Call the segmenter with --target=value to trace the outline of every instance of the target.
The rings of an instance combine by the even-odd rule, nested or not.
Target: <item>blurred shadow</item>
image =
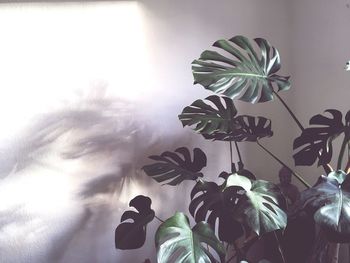
[[[5,145],[0,145],[0,176],[5,180],[20,180],[24,177],[33,176],[36,169],[41,169],[45,172],[54,170],[58,176],[74,177],[71,182],[76,190],[73,201],[79,203],[82,211],[79,215],[71,213],[71,222],[68,226],[64,224],[58,227],[60,231],[47,232],[51,237],[46,243],[47,248],[40,248],[47,255],[49,262],[67,262],[86,249],[84,257],[85,262],[93,262],[98,259],[89,259],[88,255],[99,252],[101,242],[108,250],[110,254],[105,256],[108,261],[112,258],[122,260],[123,256],[118,254],[114,247],[113,239],[106,239],[114,230],[118,223],[122,212],[128,201],[119,199],[124,190],[127,200],[132,199],[134,192],[124,178],[133,178],[142,188],[159,189],[159,185],[155,184],[152,180],[140,172],[140,168],[146,163],[148,155],[159,154],[166,150],[173,150],[183,145],[191,147],[192,143],[189,135],[177,134],[167,135],[165,131],[160,131],[147,121],[143,111],[136,109],[134,103],[119,99],[110,99],[97,92],[92,98],[82,99],[75,103],[65,105],[64,108],[44,114],[34,120],[29,128],[16,136]],[[30,209],[25,210],[26,214],[22,214],[20,206],[6,208],[0,214],[0,228],[11,222],[15,225],[26,224],[30,217],[43,216],[35,213],[30,214]],[[149,190],[155,198],[161,200],[172,199],[170,193],[160,193],[156,190]],[[66,163],[77,162],[81,168],[72,171],[64,170]],[[44,225],[50,223],[50,217],[42,219]],[[44,188],[57,187],[53,184],[40,186]],[[26,199],[23,195],[23,206],[26,207]],[[152,254],[145,254],[143,258],[152,256]],[[5,186],[0,179],[0,188]],[[183,205],[175,202],[171,205]],[[28,251],[34,248],[28,247]]]

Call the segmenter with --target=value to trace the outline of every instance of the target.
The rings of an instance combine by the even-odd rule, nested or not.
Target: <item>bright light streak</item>
[[[0,137],[4,138],[6,132],[12,134],[21,126],[26,125],[35,114],[45,112],[72,100],[74,92],[79,95],[86,90],[95,86],[108,86],[108,92],[118,96],[130,99],[140,98],[145,92],[149,74],[149,68],[141,12],[139,4],[133,1],[123,2],[47,4],[42,3],[34,4],[11,4],[1,5],[0,14],[0,92],[0,118],[2,125],[0,129]]]
[[[89,93],[90,88],[107,86],[106,96],[120,97],[132,100],[142,98],[149,80],[149,69],[147,50],[140,7],[135,1],[119,2],[99,2],[94,3],[71,3],[1,4],[0,12],[0,151],[16,136],[21,136],[21,130],[31,122],[34,116],[67,106]],[[35,251],[46,251],[44,246],[48,246],[43,235],[62,233],[61,229],[66,225],[72,225],[84,208],[84,204],[74,199],[87,175],[87,164],[80,163],[81,160],[64,160],[59,157],[60,146],[54,145],[51,155],[39,161],[45,165],[35,164],[18,173],[14,168],[15,176],[10,176],[0,182],[0,213],[13,217],[12,221],[0,230],[0,246],[18,239],[17,245],[6,247],[1,256],[11,258],[16,249],[21,251],[23,259],[28,259],[26,254]],[[131,190],[139,191],[141,186],[130,181]],[[100,167],[94,166],[91,175],[101,174]],[[59,229],[51,230],[50,224],[60,224]],[[129,192],[122,195],[121,201],[125,202]],[[44,247],[34,247],[36,238],[36,246],[41,242]],[[18,208],[19,212],[11,213]],[[27,246],[22,251],[21,246]],[[21,255],[17,254],[18,261]],[[49,167],[57,167],[56,170]]]

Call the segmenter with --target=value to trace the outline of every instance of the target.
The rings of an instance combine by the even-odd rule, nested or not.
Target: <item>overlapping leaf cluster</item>
[[[206,50],[192,64],[194,82],[215,93],[204,99],[198,99],[184,109],[178,117],[184,126],[190,127],[206,139],[227,142],[234,142],[239,156],[238,143],[247,142],[255,142],[281,164],[286,165],[259,143],[260,139],[272,136],[271,121],[261,116],[239,115],[232,99],[237,99],[251,103],[260,103],[279,98],[302,130],[301,134],[294,142],[294,149],[298,151],[293,155],[296,165],[312,165],[318,159],[318,165],[327,165],[333,159],[333,140],[343,133],[344,137],[338,161],[338,169],[341,168],[343,154],[350,141],[350,111],[346,114],[343,122],[342,113],[336,110],[326,110],[333,118],[320,115],[314,116],[310,121],[311,127],[305,129],[277,93],[290,88],[289,78],[277,74],[281,67],[279,51],[263,38],[257,38],[251,41],[242,36],[236,36],[228,40],[218,40],[213,45],[216,50]],[[238,172],[233,168],[231,173],[221,173],[222,180],[220,184],[207,180],[202,171],[208,162],[206,156],[200,148],[195,148],[192,155],[188,148],[182,146],[173,152],[169,151],[149,157],[153,162],[142,167],[145,173],[159,183],[175,186],[186,181],[196,182],[191,192],[189,210],[197,224],[191,228],[187,216],[182,213],[177,213],[162,223],[156,233],[157,258],[159,263],[171,262],[188,263],[225,262],[225,251],[222,242],[232,244],[242,237],[251,233],[259,235],[286,228],[287,218],[285,211],[285,200],[279,188],[271,182],[256,179],[254,175],[244,168],[240,159]],[[303,192],[302,197],[295,209],[296,213],[302,211],[309,213],[328,234],[329,240],[350,242],[350,193],[348,172],[336,171],[320,178],[316,185]],[[150,206],[151,202],[148,197],[138,196],[129,203],[140,212],[128,211],[123,214],[120,225],[116,228],[116,247],[120,249],[132,249],[140,247],[145,240],[146,226],[156,216]]]

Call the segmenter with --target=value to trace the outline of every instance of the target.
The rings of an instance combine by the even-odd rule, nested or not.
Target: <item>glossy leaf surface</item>
[[[193,151],[193,160],[191,159],[191,155],[189,149],[182,147],[175,150],[175,152],[166,151],[159,156],[150,156],[149,158],[157,162],[156,163],[145,165],[143,169],[147,175],[151,177],[158,182],[163,182],[170,185],[177,185],[186,180],[195,180],[200,177],[204,177],[202,173],[200,173],[201,169],[206,166],[207,161],[206,156],[202,150],[196,147]]]
[[[209,135],[217,132],[226,133],[231,132],[234,125],[233,118],[238,113],[231,99],[226,97],[221,97],[213,95],[208,97],[204,100],[197,100],[189,106],[185,107],[183,111],[179,116],[180,121],[182,122],[183,126],[191,126],[195,125],[193,129],[197,132],[203,134],[207,134]]]
[[[194,218],[196,222],[207,221],[211,226],[214,231],[217,221],[218,223],[218,235],[220,240],[231,243],[241,236],[243,235],[243,227],[233,216],[233,211],[235,204],[235,202],[238,197],[237,191],[238,189],[234,187],[226,187],[226,181],[221,185],[217,185],[216,183],[199,181],[194,187],[191,192],[191,202],[189,208],[190,213]]]
[[[238,201],[236,210],[235,211],[235,216],[247,224],[253,231],[259,235],[276,230],[286,228],[287,218],[285,212],[280,208],[285,206],[285,200],[279,188],[275,185],[267,181],[259,180],[252,181],[245,177],[237,174],[232,174],[227,179],[227,185],[232,186],[238,186],[244,189],[244,193]]]
[[[249,141],[254,142],[261,138],[268,137],[272,137],[273,133],[271,129],[271,121],[263,117],[256,117],[244,115],[240,115],[242,116],[237,116],[234,120],[235,125],[233,129],[226,133],[220,132],[216,132],[212,134],[202,134],[207,139],[217,140],[224,141],[235,141],[239,142],[244,141]]]
[[[136,208],[137,212],[130,210],[124,212],[121,218],[121,224],[116,228],[115,233],[115,245],[117,249],[136,249],[142,247],[145,241],[146,237],[146,225],[154,219],[155,215],[154,211],[151,208],[151,199],[145,196],[139,195],[134,198],[130,201],[129,206]],[[132,222],[124,222],[128,220],[132,220]]]
[[[216,262],[213,254],[211,254],[213,250],[216,252],[222,262],[224,262],[225,256],[225,250],[223,246],[216,236],[211,228],[207,223],[201,222],[197,224],[191,229],[188,218],[182,213],[177,212],[174,216],[170,218],[160,225],[156,233],[155,239],[157,251],[157,259],[159,263],[171,262],[184,263],[209,263]],[[207,245],[211,247],[211,251],[207,251]]]
[[[342,133],[350,134],[350,111],[346,114],[344,124],[342,114],[339,110],[330,109],[325,111],[333,117],[324,116],[320,114],[313,116],[310,120],[310,125],[314,126],[306,129],[305,129],[299,137],[294,140],[293,148],[300,150],[295,154],[293,155],[296,165],[312,165],[319,158],[318,165],[328,164],[331,161],[333,153],[332,141]]]
[[[336,172],[332,172],[326,176],[321,176],[313,187],[302,192],[299,207],[303,209],[314,216],[315,222],[321,226],[325,230],[330,241],[337,242],[350,242],[350,178],[342,171],[338,171]]]
[[[206,50],[200,56],[200,58],[192,62],[192,68],[195,84],[199,83],[205,88],[217,93],[222,94],[233,99],[238,97],[240,100],[252,103],[269,101],[273,99],[273,91],[275,86],[277,91],[290,89],[289,77],[280,76],[276,74],[279,70],[281,66],[279,53],[277,49],[270,45],[265,39],[259,38],[254,39],[255,45],[244,36],[236,36],[228,40],[218,40],[212,46],[221,49],[222,53]]]

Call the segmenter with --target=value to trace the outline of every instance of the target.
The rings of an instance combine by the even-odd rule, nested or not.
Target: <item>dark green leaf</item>
[[[130,207],[134,207],[139,213],[129,210],[124,212],[121,218],[121,222],[128,220],[132,220],[134,222],[126,222],[122,223],[116,228],[115,233],[115,245],[117,249],[123,249],[121,250],[130,249],[134,249],[142,247],[145,241],[146,237],[146,225],[154,219],[155,215],[154,211],[151,208],[151,198],[140,195],[132,199],[129,204]]]
[[[209,182],[199,181],[194,187],[191,193],[191,202],[189,208],[190,213],[194,218],[196,222],[207,221],[211,226],[214,231],[218,220],[218,235],[220,240],[232,243],[232,242],[243,235],[243,228],[241,224],[233,218],[233,211],[237,197],[238,199],[237,188],[233,187],[226,187],[226,182],[219,186],[213,182]]]
[[[302,209],[314,216],[315,222],[321,226],[326,232],[330,241],[337,242],[350,242],[350,177],[342,171],[338,171],[336,172],[332,172],[326,176],[321,176],[313,187],[302,192],[300,200],[298,204],[299,209]]]
[[[256,180],[256,176],[250,171],[244,168],[243,164],[241,162],[241,167],[238,163],[239,169],[237,172],[233,172],[245,177],[246,177],[251,180]],[[226,180],[230,175],[230,174],[226,172],[222,172],[219,174],[219,178],[222,178]],[[235,168],[234,170],[236,170]]]
[[[305,129],[299,137],[294,140],[293,148],[297,149],[301,148],[297,153],[293,155],[296,165],[312,165],[319,157],[318,165],[326,164],[330,162],[332,158],[333,150],[332,143],[334,139],[344,132],[348,134],[350,133],[350,111],[346,114],[345,119],[345,125],[342,120],[343,119],[341,111],[330,109],[325,111],[331,114],[333,118],[329,118],[325,116],[319,114],[314,116],[310,119],[310,125],[314,125],[317,127],[312,127]]]
[[[170,262],[185,263],[210,263],[215,262],[214,256],[207,250],[206,245],[210,246],[217,253],[223,263],[225,259],[225,249],[219,240],[218,240],[213,231],[207,223],[203,222],[197,223],[191,230],[188,218],[182,213],[177,212],[174,216],[170,218],[160,225],[156,233],[155,239],[157,251],[157,256],[158,262],[166,263]]]
[[[226,97],[221,97],[213,95],[208,97],[204,100],[197,100],[189,106],[185,107],[183,111],[179,116],[180,121],[182,122],[183,126],[190,126],[195,125],[194,130],[199,133],[204,134],[212,134],[216,132],[227,133],[231,131],[234,124],[233,119],[237,112],[232,100]]]
[[[200,177],[204,177],[202,173],[199,173],[202,168],[206,166],[206,156],[202,150],[198,148],[194,148],[193,160],[191,160],[191,156],[189,151],[186,147],[181,147],[172,152],[167,151],[163,153],[159,156],[150,156],[149,158],[158,162],[152,164],[146,165],[143,168],[147,175],[151,177],[158,182],[167,182],[164,184],[175,185],[179,184],[185,180],[195,180]]]
[[[215,132],[212,134],[202,134],[207,139],[219,140],[224,141],[235,141],[239,142],[244,141],[249,141],[254,142],[262,138],[266,137],[270,137],[274,134],[271,129],[271,121],[263,117],[257,117],[242,115],[235,118],[234,121],[235,125],[231,127],[233,127],[231,131],[225,133],[221,132]]]
[[[227,54],[223,55],[215,51],[205,51],[201,54],[200,58],[192,62],[192,67],[195,84],[198,83],[208,89],[217,93],[222,94],[233,99],[237,97],[241,100],[252,103],[269,101],[273,99],[274,84],[279,92],[281,90],[286,90],[290,88],[289,77],[280,76],[275,74],[280,68],[280,57],[277,49],[270,45],[265,39],[259,38],[253,40],[258,47],[254,48],[248,39],[242,36],[236,36],[228,40],[219,40],[215,42],[213,46],[219,48]]]
[[[243,188],[245,192],[238,201],[236,210],[235,211],[235,216],[244,222],[255,232],[259,235],[280,229],[286,228],[287,218],[285,212],[280,208],[285,206],[285,199],[277,186],[267,181],[259,180],[252,181],[245,177],[237,174],[232,174],[227,179],[227,186],[238,186]]]

